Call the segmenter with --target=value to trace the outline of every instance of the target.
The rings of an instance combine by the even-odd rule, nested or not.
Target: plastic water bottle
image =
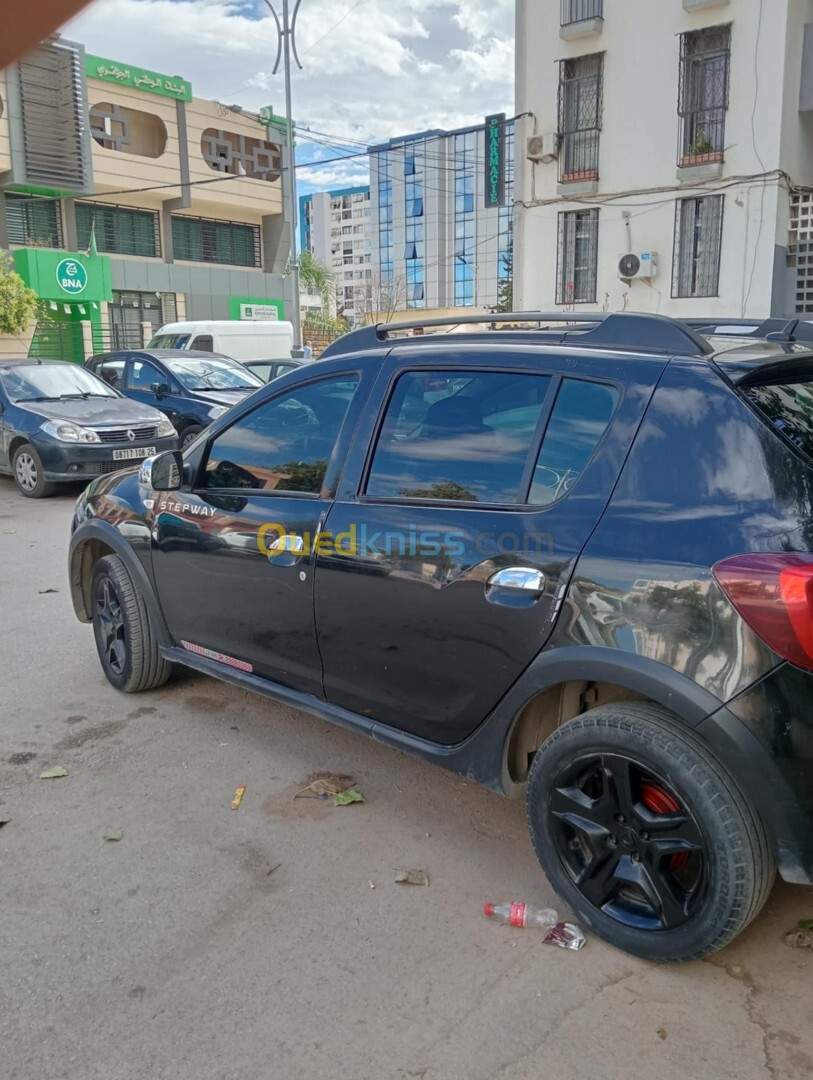
[[[524,903],[513,902],[509,904],[499,906],[489,903],[484,904],[484,914],[488,917],[496,918],[501,922],[508,925],[518,927],[532,927],[549,930],[558,924],[558,915],[555,910],[546,908],[533,908]]]

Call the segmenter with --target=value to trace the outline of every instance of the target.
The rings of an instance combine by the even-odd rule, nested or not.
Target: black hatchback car
[[[34,360],[0,361],[0,473],[12,475],[21,494],[35,499],[53,494],[56,483],[82,480],[119,470],[128,464],[179,446],[176,430],[163,414],[148,406],[128,400],[81,366],[63,361]]]
[[[367,327],[336,342],[321,361],[270,385],[220,420],[187,452],[161,455],[125,476],[96,480],[77,503],[70,552],[70,579],[76,615],[93,626],[102,667],[112,685],[128,693],[162,685],[175,662],[232,682],[439,763],[510,797],[525,797],[531,838],[543,869],[566,903],[599,935],[636,955],[684,961],[722,948],[760,912],[778,870],[786,881],[813,884],[813,351],[794,338],[795,325],[729,326],[718,335],[653,315],[535,315],[534,328],[401,338],[402,326]]]
[[[262,379],[231,358],[217,354],[187,350],[125,350],[96,356],[87,361],[87,366],[103,379],[129,397],[163,411],[179,433],[182,449],[191,443],[206,426],[263,385]]]

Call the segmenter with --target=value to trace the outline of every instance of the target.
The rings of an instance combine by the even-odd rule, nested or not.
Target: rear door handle
[[[530,608],[537,604],[544,593],[546,582],[545,574],[538,569],[523,567],[507,567],[496,572],[486,581],[485,592],[486,600],[491,604],[514,608]]]
[[[521,567],[510,567],[499,570],[490,577],[487,582],[487,589],[495,588],[508,589],[539,594],[545,589],[545,575],[537,569]]]

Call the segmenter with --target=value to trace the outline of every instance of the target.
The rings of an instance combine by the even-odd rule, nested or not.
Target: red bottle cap
[[[483,910],[485,916],[489,917],[493,916],[494,912],[494,903],[485,903]]]

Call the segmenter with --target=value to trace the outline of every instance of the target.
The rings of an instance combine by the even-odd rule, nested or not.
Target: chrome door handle
[[[490,577],[487,582],[487,588],[499,588],[530,592],[538,594],[544,590],[546,581],[544,573],[536,569],[520,567],[510,567],[499,570]]]
[[[302,537],[291,533],[287,533],[276,538],[268,547],[268,552],[281,553],[285,552],[295,554],[301,554],[304,550],[304,541]]]

